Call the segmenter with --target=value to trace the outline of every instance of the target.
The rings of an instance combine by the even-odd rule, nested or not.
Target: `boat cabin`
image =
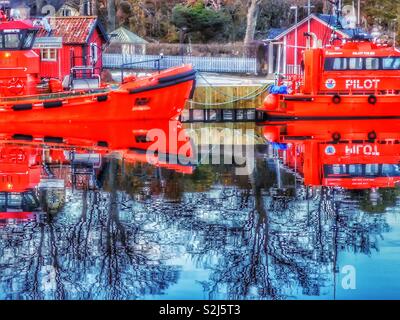
[[[39,57],[32,49],[35,39],[37,31],[29,21],[6,21],[0,23],[0,94],[3,96],[13,96],[23,94],[33,94],[36,90],[36,86],[39,81],[39,71],[40,73]]]
[[[56,30],[51,31],[51,38],[43,26],[36,26],[30,21],[12,21],[4,18],[4,13],[0,12],[0,97],[10,97],[54,93],[71,90],[81,90],[85,91],[98,89],[102,86],[100,76],[102,66],[101,51],[107,37],[95,17],[52,18],[59,24]],[[62,38],[63,46],[61,50],[51,49],[44,47],[37,48],[36,39],[40,36],[43,40],[40,44],[48,42],[56,37]],[[65,36],[69,31],[69,37]]]
[[[301,91],[306,94],[385,94],[396,94],[400,93],[400,51],[393,47],[386,44],[380,44],[367,40],[356,40],[341,40],[340,43],[333,43],[325,48],[315,48],[307,49],[304,53],[304,82]]]

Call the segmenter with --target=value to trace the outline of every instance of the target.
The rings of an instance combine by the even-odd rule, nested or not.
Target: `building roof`
[[[43,28],[40,29],[38,33],[38,37],[45,37],[49,36],[56,37],[63,37],[63,44],[83,44],[87,43],[89,39],[97,27],[105,42],[108,40],[108,36],[104,29],[96,17],[84,16],[77,16],[75,17],[52,17],[48,19],[48,20],[53,30],[49,33]]]
[[[123,27],[121,27],[110,33],[112,34],[109,35],[113,35],[112,40],[110,41],[115,42],[127,43],[138,44],[147,44],[148,42],[134,33],[127,29]]]
[[[32,29],[34,28],[33,24],[29,21],[25,21],[19,20],[17,21],[12,21],[2,22],[0,25],[0,30],[19,29],[23,30],[28,29]]]
[[[285,29],[270,29],[272,37],[270,37],[268,33],[267,38],[269,40],[274,39],[272,40],[277,40],[281,38],[305,23],[312,19],[316,20],[340,34],[344,37],[348,38],[354,35],[354,29],[348,29],[342,28],[342,25],[337,25],[337,17],[333,15],[321,14],[312,14],[301,21],[297,24]]]
[[[274,39],[287,30],[286,28],[272,28],[268,30],[267,35],[266,34],[267,39]]]

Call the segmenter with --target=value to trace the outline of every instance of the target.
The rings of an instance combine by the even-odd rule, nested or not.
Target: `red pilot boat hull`
[[[46,95],[24,96],[15,98],[11,97],[0,98],[0,123],[19,122],[42,122],[51,123],[62,122],[140,120],[176,119],[184,109],[186,102],[192,96],[195,85],[195,72],[191,66],[182,66],[131,81],[123,84],[115,89],[101,89],[90,92],[63,92]]]
[[[378,96],[375,104],[368,103],[369,95],[349,95],[340,97],[340,103],[335,103],[332,95],[319,95],[315,96],[305,95],[284,95],[279,98],[279,103],[274,106],[268,105],[258,111],[264,112],[264,120],[290,120],[294,119],[299,120],[348,119],[390,118],[400,118],[400,95],[385,95]]]

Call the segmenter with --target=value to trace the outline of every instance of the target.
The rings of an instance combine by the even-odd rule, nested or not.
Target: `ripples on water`
[[[236,176],[234,165],[198,165],[191,175],[137,161],[124,162],[119,154],[104,155],[99,163],[74,164],[74,160],[50,162],[49,148],[40,148],[39,154],[47,153],[39,160],[41,184],[23,192],[2,193],[3,211],[25,211],[34,213],[0,220],[0,299],[286,299],[399,298],[400,281],[398,274],[400,245],[398,204],[399,192],[397,188],[377,190],[378,200],[372,198],[375,193],[370,190],[346,190],[342,188],[304,186],[301,175],[282,165],[269,145],[256,155],[256,171],[251,176]],[[343,290],[343,268],[353,264],[357,272],[357,290]]]

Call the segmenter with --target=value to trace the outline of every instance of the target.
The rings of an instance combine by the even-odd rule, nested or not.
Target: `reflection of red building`
[[[284,123],[274,126],[268,126],[264,128],[265,137],[276,146],[286,165],[303,175],[305,184],[311,186],[322,186],[341,187],[349,189],[360,189],[394,187],[400,183],[400,131],[396,129],[400,124],[393,120],[380,120],[379,124],[370,121],[350,122],[308,122]]]

